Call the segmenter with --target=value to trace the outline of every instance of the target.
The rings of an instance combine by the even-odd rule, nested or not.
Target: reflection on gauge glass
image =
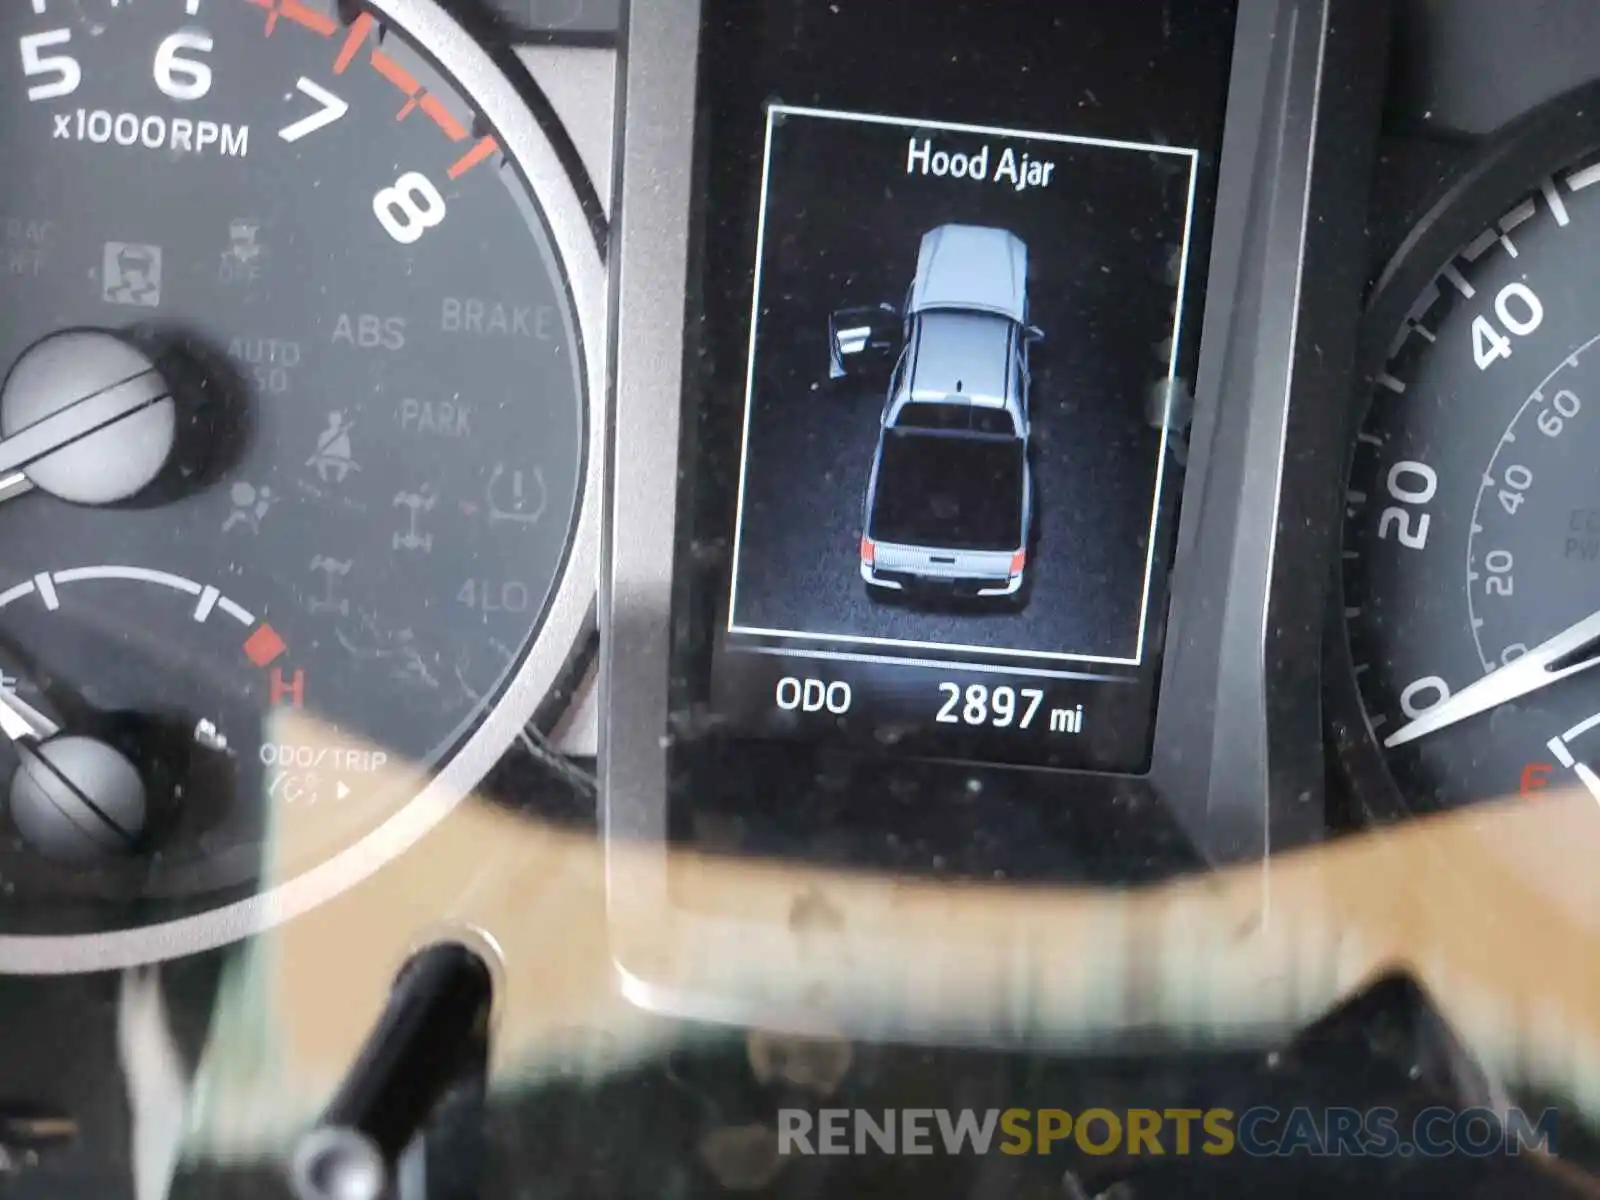
[[[0,935],[87,933],[175,919],[245,896],[258,886],[265,834],[287,806],[327,814],[320,856],[341,851],[405,805],[411,793],[374,797],[390,761],[440,768],[455,756],[516,679],[516,699],[497,746],[474,750],[480,774],[565,665],[576,636],[546,626],[566,584],[587,466],[586,378],[570,278],[548,210],[535,201],[510,141],[479,90],[510,91],[432,3],[259,0],[30,0],[0,13],[0,160],[0,550],[0,660],[12,746],[1,746]],[[289,711],[332,727],[316,746],[286,741],[275,715]],[[412,36],[420,25],[450,43],[429,53]],[[442,65],[451,58],[474,71],[473,92]],[[142,793],[136,805],[116,781],[126,768]]]
[[[1600,792],[1600,655],[1600,280],[1590,268],[1600,246],[1600,141],[1579,117],[1556,118],[1554,128],[1577,125],[1577,137],[1550,136],[1551,125],[1535,124],[1524,148],[1512,147],[1478,187],[1457,198],[1455,210],[1481,208],[1479,227],[1454,254],[1437,257],[1420,275],[1392,270],[1389,287],[1410,286],[1405,306],[1389,308],[1390,355],[1377,380],[1353,456],[1344,533],[1343,587],[1353,692],[1341,739],[1362,783],[1416,811],[1575,784]],[[1506,166],[1521,161],[1520,189],[1506,189]]]

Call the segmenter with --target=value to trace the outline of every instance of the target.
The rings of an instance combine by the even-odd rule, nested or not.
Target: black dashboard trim
[[[1243,0],[1235,43],[1190,464],[1180,526],[1154,766],[1144,778],[1050,773],[1050,801],[1065,835],[1093,814],[1114,814],[1116,832],[1078,848],[1081,854],[1112,850],[1103,867],[1156,855],[1170,874],[1226,862],[1260,860],[1270,848],[1320,830],[1322,812],[1321,711],[1315,684],[1294,693],[1320,660],[1325,551],[1336,527],[1329,511],[1316,538],[1304,538],[1308,514],[1336,488],[1359,305],[1365,205],[1361,171],[1376,143],[1376,119],[1385,77],[1366,40],[1386,19],[1387,7],[1362,0]],[[678,490],[685,295],[694,303],[688,269],[698,180],[693,176],[699,4],[635,7],[628,39],[615,290],[610,510],[602,554],[603,713],[600,756],[615,954],[626,992],[647,1007],[715,1019],[748,1019],[753,996],[709,995],[665,947],[737,935],[738,916],[676,909],[668,881],[668,716],[675,511]],[[1061,867],[1063,844],[1052,868],[1011,848],[1023,871],[1011,874],[1002,836],[981,873],[965,862],[961,874],[1031,879],[1086,877]],[[1333,213],[1309,208],[1314,181],[1349,174],[1352,203]],[[801,842],[793,857],[874,866]],[[1301,290],[1310,269],[1333,272],[1327,295]],[[1313,473],[1313,499],[1282,505],[1283,491],[1303,486]],[[1156,860],[1122,882],[1163,873]],[[829,787],[829,765],[818,760],[817,783]],[[808,800],[798,791],[781,802],[799,810]],[[1268,580],[1288,587],[1290,595],[1275,601]]]

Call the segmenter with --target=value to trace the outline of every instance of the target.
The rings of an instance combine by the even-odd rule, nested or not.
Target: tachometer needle
[[[11,692],[0,688],[0,732],[14,742],[43,741],[60,733],[60,727],[43,714]]]
[[[32,482],[24,472],[16,471],[10,474],[0,475],[0,504],[31,491],[34,486]]]
[[[167,466],[176,446],[177,410],[167,378],[144,351],[107,330],[75,329],[48,336],[29,347],[9,370],[0,397],[0,500],[9,499],[33,487],[78,504],[108,505],[127,500],[153,482]]]
[[[1600,611],[1597,611],[1505,666],[1493,672],[1425,712],[1385,739],[1385,747],[1398,747],[1545,688],[1561,680],[1600,665]]]
[[[148,368],[143,373],[119,380],[68,404],[0,441],[0,475],[8,475],[168,398],[169,393],[165,382],[155,368]]]

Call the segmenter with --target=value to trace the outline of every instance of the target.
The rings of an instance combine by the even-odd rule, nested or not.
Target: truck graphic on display
[[[890,305],[836,311],[830,321],[830,376],[848,378],[899,353],[888,382],[877,446],[865,492],[859,571],[871,595],[1005,598],[1014,605],[1025,603],[1029,547],[1035,524],[1029,449],[1030,347],[1044,335],[1028,323],[1026,245],[1004,229],[950,224],[925,233],[903,312]]]

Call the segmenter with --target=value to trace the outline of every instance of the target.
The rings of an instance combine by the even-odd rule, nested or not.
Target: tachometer
[[[1588,268],[1600,248],[1600,123],[1594,91],[1561,100],[1500,140],[1416,232],[1380,286],[1372,314],[1375,360],[1370,407],[1357,438],[1347,496],[1342,575],[1348,655],[1335,685],[1338,741],[1364,796],[1380,808],[1429,809],[1542,789],[1565,778],[1600,794],[1600,670],[1600,565],[1600,279]]]
[[[332,835],[300,872],[333,860],[353,877],[376,865],[368,834],[390,824],[386,854],[415,837],[491,765],[570,664],[593,603],[600,254],[576,186],[519,93],[440,8],[427,0],[17,0],[0,18],[0,608],[0,704],[14,749],[0,748],[0,970],[107,966],[222,940],[265,911],[256,872],[276,814],[288,805],[324,813]],[[373,801],[386,760],[430,769],[419,820],[412,790]],[[283,739],[282,712],[312,714],[334,732],[315,747]],[[182,945],[153,928],[186,918]],[[291,881],[270,908],[294,909]]]

